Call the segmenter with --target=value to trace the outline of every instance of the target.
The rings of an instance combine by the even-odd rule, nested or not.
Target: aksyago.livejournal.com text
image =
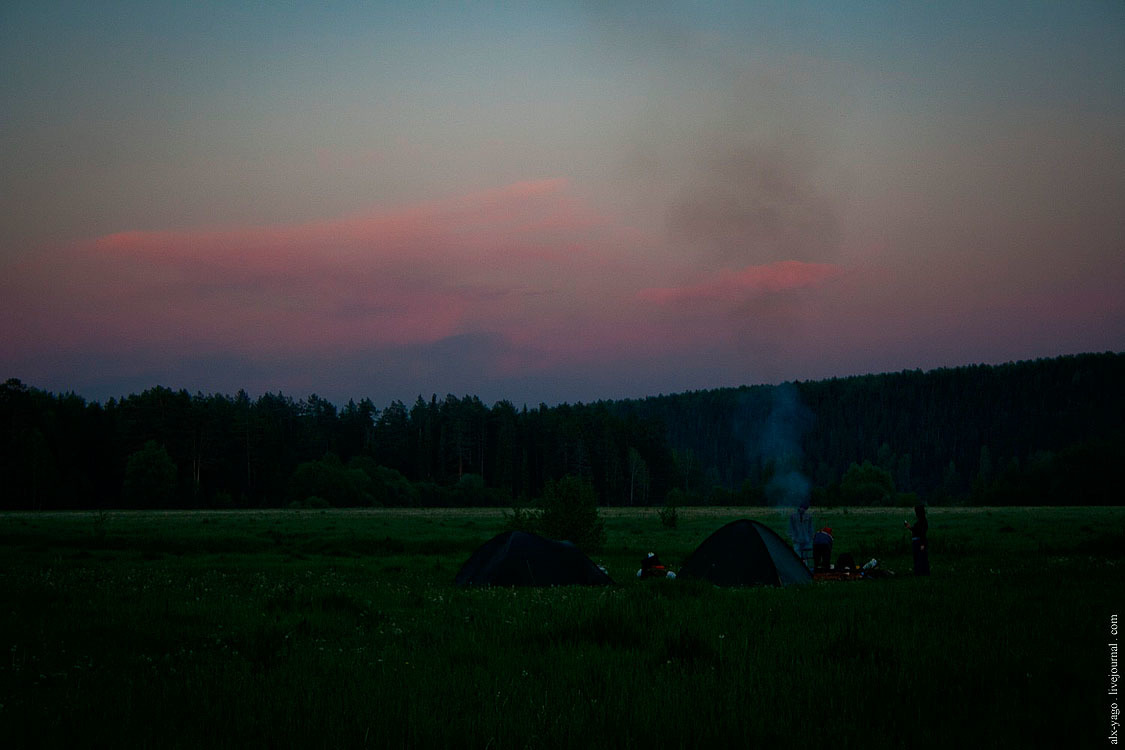
[[[1111,614],[1109,625],[1109,633],[1111,640],[1108,644],[1109,651],[1108,694],[1111,699],[1110,706],[1110,730],[1108,739],[1111,745],[1118,745],[1120,722],[1120,710],[1118,702],[1119,686],[1118,647],[1118,614]]]

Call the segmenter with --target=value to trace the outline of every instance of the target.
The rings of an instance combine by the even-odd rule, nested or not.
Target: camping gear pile
[[[813,580],[818,582],[825,581],[847,581],[872,580],[892,576],[893,572],[880,567],[878,561],[873,558],[861,567],[857,567],[851,554],[845,553],[840,555],[835,566],[826,570],[814,571]]]

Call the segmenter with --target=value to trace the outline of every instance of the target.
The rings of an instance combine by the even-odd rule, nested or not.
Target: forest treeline
[[[338,506],[488,506],[534,504],[549,483],[573,476],[590,485],[601,505],[792,504],[810,495],[814,504],[885,505],[924,500],[933,504],[1119,504],[1120,467],[1125,464],[1125,353],[1068,356],[994,366],[964,367],[702,391],[640,399],[518,408],[506,400],[487,407],[476,396],[418,399],[411,405],[396,401],[380,409],[369,398],[339,406],[316,396],[192,394],[159,387],[101,404],[73,394],[53,394],[10,379],[0,387],[1,428],[0,507],[8,509]]]

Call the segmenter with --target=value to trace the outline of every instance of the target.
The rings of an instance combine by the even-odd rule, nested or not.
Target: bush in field
[[[492,507],[505,505],[511,500],[507,493],[499,489],[486,487],[485,481],[482,475],[471,473],[463,474],[456,484],[450,488],[446,488],[444,493],[448,500],[445,504],[454,507]]]
[[[484,477],[479,474],[471,473],[465,473],[459,479],[457,483],[458,487],[467,491],[474,492],[484,491],[485,487]]]
[[[290,505],[291,508],[315,509],[325,509],[330,507],[328,501],[321,497],[313,495],[299,501],[293,501]]]
[[[419,490],[405,476],[395,469],[379,465],[373,477],[373,493],[376,498],[377,504],[399,507],[416,507],[419,503]]]
[[[604,521],[599,517],[596,494],[591,484],[574,476],[568,476],[556,481],[549,481],[545,487],[538,509],[531,509],[518,505],[514,506],[511,514],[505,514],[508,529],[536,533],[552,539],[567,540],[586,550],[597,550],[604,540]]]
[[[392,507],[414,507],[419,505],[419,488],[405,478],[399,471],[379,464],[372,458],[364,456],[355,456],[347,464],[348,470],[360,470],[370,479],[369,491],[376,505]]]
[[[504,512],[507,530],[511,530],[537,533],[539,529],[539,514],[523,505],[517,504],[513,504],[511,513]]]
[[[604,538],[604,522],[599,517],[596,493],[590,483],[573,476],[567,476],[557,481],[549,481],[544,488],[538,522],[541,534],[550,538],[571,541],[583,549],[592,550],[600,548]]]
[[[175,496],[177,476],[177,468],[165,448],[150,440],[144,446],[129,457],[126,467],[123,489],[123,499],[126,505],[132,507],[163,507],[171,504]]]
[[[658,515],[663,526],[672,529],[676,528],[678,524],[678,512],[676,502],[676,495],[671,491],[667,497],[664,506],[658,511]]]
[[[862,465],[852,463],[839,483],[843,504],[853,506],[888,506],[894,504],[897,498],[893,478],[890,472],[873,464],[867,460]]]
[[[302,463],[298,466],[291,477],[288,490],[290,501],[300,503],[311,497],[323,498],[330,506],[339,507],[369,506],[375,503],[371,493],[371,480],[363,471],[344,467],[337,456],[328,453],[322,460]]]
[[[233,496],[230,492],[224,491],[220,491],[215,493],[211,501],[211,507],[217,509],[229,509],[235,507],[235,501]]]

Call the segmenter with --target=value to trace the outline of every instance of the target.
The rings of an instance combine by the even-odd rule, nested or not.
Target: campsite
[[[161,2],[0,0],[0,503],[0,749],[769,750],[840,750],[1103,747],[1121,738],[1117,634],[1125,568],[1125,2],[807,2],[531,0],[527,2]]]
[[[825,509],[840,549],[895,573],[883,580],[767,587],[717,587],[701,580],[642,581],[633,576],[643,555],[654,550],[676,571],[706,537],[730,522],[747,517],[781,533],[786,511],[775,508],[684,508],[677,528],[662,526],[653,509],[604,509],[606,543],[590,557],[614,579],[612,586],[457,586],[453,578],[477,548],[506,529],[502,509],[3,513],[0,517],[0,631],[5,652],[0,668],[0,735],[23,746],[284,747],[804,747],[824,740],[832,748],[933,747],[960,744],[969,736],[975,746],[1088,746],[1103,742],[1107,625],[1121,603],[1125,513],[1122,508],[950,508],[931,510],[932,576],[914,578],[902,525],[909,508]]]

